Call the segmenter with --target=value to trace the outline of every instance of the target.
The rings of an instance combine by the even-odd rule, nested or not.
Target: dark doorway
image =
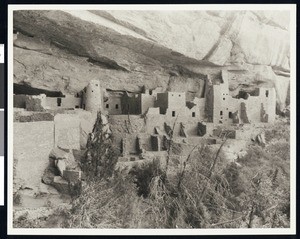
[[[61,104],[61,98],[57,98],[57,106],[59,106],[60,108]]]
[[[172,111],[172,117],[175,117],[175,111]]]

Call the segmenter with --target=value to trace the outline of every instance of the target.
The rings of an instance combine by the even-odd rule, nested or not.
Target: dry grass
[[[64,219],[61,226],[69,228],[229,228],[252,227],[289,227],[289,221],[289,142],[285,142],[281,139],[288,139],[289,134],[287,125],[277,125],[266,129],[266,148],[255,145],[249,147],[247,155],[236,163],[229,164],[205,149],[187,160],[186,167],[179,169],[169,167],[169,170],[175,170],[170,177],[161,170],[155,162],[147,164],[130,174],[125,174],[121,172],[115,172],[112,177],[106,179],[97,177],[93,180],[90,176],[83,186],[81,194],[73,199],[71,209],[57,210],[54,215]]]

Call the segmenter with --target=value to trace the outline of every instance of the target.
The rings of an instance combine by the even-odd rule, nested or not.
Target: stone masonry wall
[[[25,110],[26,106],[26,97],[28,96],[24,95],[14,95],[13,98],[13,107],[16,108],[24,108]]]
[[[17,160],[17,163],[15,175],[24,182],[23,187],[35,188],[40,185],[42,175],[49,162],[48,159],[50,151],[54,148],[54,121],[44,121],[42,122],[35,122],[17,123],[17,122],[13,124],[13,139],[14,160]]]
[[[55,145],[56,147],[60,147],[66,149],[80,149],[80,121],[78,116],[77,115],[69,114],[58,114],[54,116],[55,130]]]
[[[81,98],[76,97],[71,95],[68,95],[64,97],[59,97],[61,102],[59,106],[58,102],[58,98],[56,97],[46,97],[45,103],[45,107],[51,109],[68,108],[81,108]]]

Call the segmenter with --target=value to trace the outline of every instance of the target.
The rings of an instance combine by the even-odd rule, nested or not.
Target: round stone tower
[[[96,112],[100,110],[102,110],[102,93],[99,80],[91,80],[87,87],[86,87],[84,91],[83,108],[84,109],[91,112]]]

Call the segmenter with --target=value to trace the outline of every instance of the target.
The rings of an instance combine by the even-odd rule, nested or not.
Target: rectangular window
[[[78,104],[77,106],[76,104],[75,108],[79,108]]]
[[[220,115],[223,115],[223,111],[220,111]]]
[[[61,98],[57,98],[57,106],[59,106],[60,108],[61,104]]]
[[[82,106],[85,111],[85,104],[82,105]]]
[[[117,110],[119,108],[118,104],[116,104],[115,107]]]
[[[108,109],[109,108],[109,104],[106,104],[106,108]]]
[[[225,98],[222,99],[225,100]]]
[[[172,117],[175,117],[175,111],[172,111]]]
[[[192,117],[195,117],[195,112],[192,112]]]

